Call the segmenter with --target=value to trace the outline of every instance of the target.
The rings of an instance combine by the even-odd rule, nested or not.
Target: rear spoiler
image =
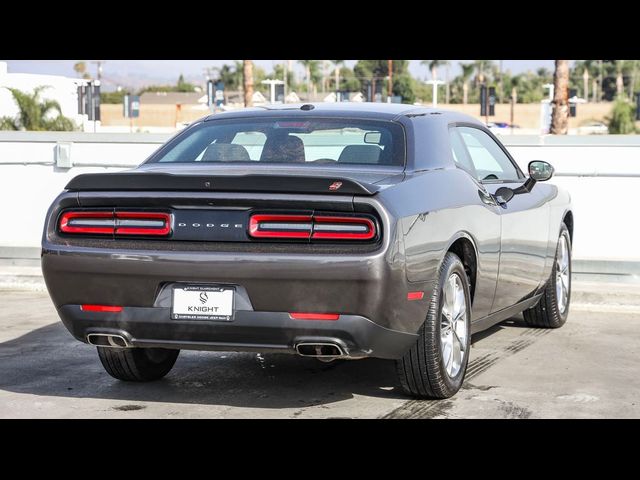
[[[102,173],[82,174],[75,177],[64,187],[70,191],[209,191],[250,192],[332,194],[374,195],[379,189],[376,185],[343,178],[307,176],[273,175],[192,175],[143,172],[139,173],[124,172]]]

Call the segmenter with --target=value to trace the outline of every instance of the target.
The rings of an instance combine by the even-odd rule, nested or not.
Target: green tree
[[[181,73],[175,85],[152,85],[142,88],[139,93],[140,95],[146,92],[192,92],[196,91],[196,86],[184,80],[184,77]]]
[[[332,61],[334,65],[334,90],[340,90],[340,71],[342,66],[344,66],[345,61],[343,60],[332,60]]]
[[[438,67],[443,66],[450,64],[448,60],[423,60],[421,63],[422,65],[426,65],[430,71],[432,80],[437,80]]]
[[[72,120],[62,115],[61,107],[57,101],[44,99],[40,98],[40,93],[49,86],[38,86],[30,93],[13,88],[4,87],[10,91],[20,111],[16,117],[10,117],[6,116],[0,117],[0,130],[9,130],[48,131],[72,131],[78,128]]]
[[[493,65],[493,63],[491,60],[475,60],[473,63],[476,72],[475,83],[477,85],[486,82],[487,84],[489,80],[486,75],[489,70],[490,72]]]
[[[218,69],[218,78],[224,85],[225,91],[236,91],[242,89],[243,67],[242,62],[236,60],[233,65],[224,64]]]
[[[310,93],[312,89],[314,89],[318,82],[322,81],[322,75],[320,71],[320,61],[316,60],[298,60],[298,64],[299,63],[304,66],[305,70],[306,92]]]
[[[402,98],[402,102],[405,103],[413,104],[416,98],[415,94],[416,88],[415,83],[416,83],[415,79],[410,76],[412,75],[406,74],[393,75],[393,85],[392,90],[394,95],[401,96]]]
[[[84,79],[89,79],[92,77],[91,76],[87,70],[87,66],[85,61],[79,61],[81,62],[76,62],[74,65],[74,70],[78,75],[80,77]]]
[[[281,80],[285,80],[284,75],[285,77],[285,69],[284,65],[280,64],[274,64],[273,71],[271,75],[268,76],[271,78]],[[289,91],[290,90],[296,91],[295,76],[293,71],[288,71],[286,80]]]
[[[361,91],[366,94],[367,92],[367,85],[371,84],[375,91],[379,90],[386,91],[386,89],[379,87],[387,81],[388,75],[388,60],[359,60],[354,67],[354,73],[361,85]],[[418,85],[408,71],[409,62],[406,60],[393,60],[393,84],[392,91],[394,95],[399,95],[403,97],[403,103],[413,103],[415,100],[415,92]]]
[[[174,91],[181,92],[193,92],[196,90],[194,85],[191,83],[185,81],[183,74],[180,74],[178,81],[176,85],[176,90]]]
[[[339,86],[339,90],[342,90],[351,92],[360,91],[361,89],[361,83],[355,75],[353,70],[347,67],[341,67],[339,73],[340,77],[339,78],[340,83]]]
[[[475,66],[473,63],[468,64],[460,63],[460,66],[462,70],[462,75],[461,75],[463,83],[463,104],[467,104],[468,102],[469,81],[474,72]]]
[[[608,119],[608,123],[609,133],[614,134],[631,134],[636,132],[635,123],[635,109],[633,104],[624,97],[626,96],[622,95],[616,98],[611,115]]]
[[[123,96],[129,93],[125,90],[121,90],[117,91],[109,92],[101,91],[100,98],[100,104],[119,104],[123,103]]]
[[[598,91],[596,97],[606,101],[614,101],[618,94],[618,86],[619,78],[622,77],[623,89],[631,91],[632,86],[635,90],[637,66],[636,61],[632,60],[576,60],[570,76],[571,87],[582,90],[583,80],[582,76],[585,70],[588,71],[590,82],[594,83]]]

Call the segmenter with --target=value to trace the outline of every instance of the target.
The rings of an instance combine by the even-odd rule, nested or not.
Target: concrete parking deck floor
[[[608,309],[603,306],[573,307],[567,324],[559,330],[529,329],[518,316],[474,337],[466,384],[454,398],[442,401],[419,401],[407,399],[398,388],[393,362],[377,360],[349,361],[324,364],[315,360],[285,355],[260,355],[239,353],[182,352],[172,372],[163,380],[147,384],[124,383],[113,379],[102,369],[94,348],[74,340],[59,321],[47,293],[1,291],[0,300],[0,418],[352,418],[606,418],[640,418],[640,309]]]

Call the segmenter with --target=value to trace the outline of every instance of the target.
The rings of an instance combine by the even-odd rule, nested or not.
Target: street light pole
[[[433,89],[432,100],[432,107],[436,107],[437,105],[437,100],[438,88],[437,90],[438,85],[441,85],[445,83],[445,82],[438,80],[432,80],[434,79],[427,81],[424,83],[431,84]]]
[[[97,61],[90,62],[93,63],[97,65],[97,80],[101,80],[102,72],[102,64],[107,62],[101,60],[97,60]]]

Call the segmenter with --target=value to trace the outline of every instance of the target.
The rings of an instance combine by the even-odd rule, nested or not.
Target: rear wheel
[[[468,279],[461,261],[454,253],[448,251],[440,269],[437,285],[435,285],[426,319],[420,330],[416,344],[396,363],[402,389],[410,395],[421,398],[447,398],[453,396],[462,385],[468,361],[470,342],[470,295]]]
[[[125,381],[145,382],[159,379],[165,376],[172,368],[179,354],[180,350],[165,349],[159,348],[119,348],[97,347],[100,360],[107,373],[117,379]]]
[[[561,229],[556,251],[555,259],[551,276],[537,305],[523,312],[523,317],[527,324],[537,327],[550,328],[560,328],[566,321],[568,316],[571,293],[571,239],[566,226],[563,222]]]

